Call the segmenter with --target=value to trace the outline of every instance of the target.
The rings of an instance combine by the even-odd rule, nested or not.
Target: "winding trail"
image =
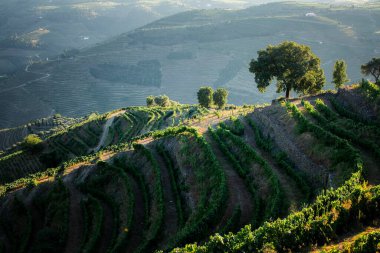
[[[31,80],[30,80],[19,85],[15,87],[10,88],[2,90],[0,90],[0,94],[3,93],[17,89],[24,87],[33,83],[47,78],[51,76],[50,75],[49,73],[45,73],[33,72],[29,70],[29,68],[31,65],[32,64],[28,64],[25,68],[24,71],[28,73],[39,74],[37,75],[42,75],[44,76]]]
[[[100,140],[98,144],[95,148],[91,149],[90,148],[90,152],[98,152],[103,146],[108,136],[109,130],[109,129],[112,125],[115,118],[117,116],[123,113],[125,113],[125,110],[120,110],[108,116],[108,118],[104,126],[103,127],[103,131]]]
[[[112,118],[108,119],[105,125],[104,125],[102,134],[100,140],[98,144],[95,148],[91,149],[93,150],[91,151],[98,152],[104,144],[108,135],[110,126],[113,124],[114,118],[113,116]]]
[[[219,111],[219,116],[216,115],[211,113],[205,117],[195,120],[191,120],[185,123],[185,125],[192,127],[199,128],[197,129],[199,133],[203,134],[207,131],[209,126],[214,126],[225,120],[229,119],[232,116],[238,115],[244,112],[243,110],[236,109],[234,110],[228,110],[220,112]]]

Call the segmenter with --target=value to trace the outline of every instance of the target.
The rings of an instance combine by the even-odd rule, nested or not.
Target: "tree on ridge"
[[[324,72],[320,65],[320,59],[312,52],[310,47],[289,41],[285,41],[276,46],[270,45],[264,50],[258,50],[258,59],[252,59],[250,63],[249,71],[255,75],[255,81],[260,92],[264,92],[274,79],[276,78],[277,92],[286,92],[286,98],[289,98],[291,89],[298,93],[307,94],[312,94],[321,90],[325,82],[325,77]]]

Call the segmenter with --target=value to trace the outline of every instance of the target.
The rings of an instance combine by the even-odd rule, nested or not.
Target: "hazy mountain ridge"
[[[330,88],[331,73],[334,61],[343,58],[348,64],[348,76],[353,81],[361,80],[360,66],[379,52],[380,38],[377,33],[380,18],[378,5],[355,7],[348,7],[289,2],[269,4],[236,11],[218,10],[196,10],[179,14],[165,18],[83,50],[70,58],[31,65],[28,73],[19,74],[19,80],[12,78],[2,80],[0,93],[4,109],[1,116],[3,127],[19,125],[31,119],[45,116],[50,112],[56,112],[69,116],[83,115],[94,110],[102,112],[126,105],[141,105],[145,103],[145,97],[152,94],[167,94],[175,100],[180,100],[186,103],[194,103],[195,92],[199,86],[207,84],[227,87],[231,92],[231,102],[239,104],[255,101],[268,102],[277,96],[272,87],[266,94],[260,94],[255,87],[252,76],[248,71],[248,64],[258,50],[270,44],[275,44],[285,40],[291,40],[311,46],[313,51],[320,57],[327,77],[326,87]],[[90,70],[102,66],[137,66],[139,61],[158,61],[161,68],[157,70],[156,80],[149,81],[157,86],[139,86],[132,81],[128,83],[121,80],[109,82],[92,75]],[[23,106],[28,103],[35,104],[35,108]],[[29,80],[33,80],[29,85],[24,83]],[[313,12],[316,16],[305,16]],[[128,80],[141,80],[136,77]]]
[[[221,8],[226,9],[239,9],[254,5],[274,1],[264,0],[223,0],[197,1],[193,0],[147,1],[130,0],[126,1],[117,0],[113,1],[86,1],[82,0],[58,1],[25,1],[21,0],[15,1],[5,0],[0,3],[0,75],[10,74],[28,62],[28,58],[43,59],[54,56],[72,48],[81,48],[94,45],[111,37],[136,28],[163,17],[188,10]]]

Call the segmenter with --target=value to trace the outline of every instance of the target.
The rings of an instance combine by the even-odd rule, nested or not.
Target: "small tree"
[[[375,79],[375,83],[379,85],[380,85],[380,80],[379,82],[380,74],[380,58],[372,58],[372,60],[365,64],[361,66],[361,70],[362,74],[367,75],[365,76],[372,75]]]
[[[320,60],[311,50],[308,46],[297,44],[296,42],[286,41],[276,46],[269,45],[265,50],[258,51],[258,58],[251,61],[249,71],[255,75],[255,81],[260,92],[264,92],[274,79],[276,78],[277,92],[286,91],[286,98],[289,98],[290,90],[305,94],[314,93],[322,89],[325,81],[324,73],[320,65]]]
[[[349,81],[349,80],[347,77],[346,68],[347,70],[347,65],[344,60],[338,60],[335,62],[333,74],[333,79],[332,83],[334,83],[336,89],[341,88],[344,84],[345,83]]]
[[[199,104],[204,107],[209,108],[212,106],[213,102],[213,89],[210,87],[201,87],[198,92],[197,95]]]
[[[153,96],[148,96],[146,99],[146,103],[148,107],[156,106],[155,105],[155,97]]]
[[[158,96],[154,98],[154,100],[155,104],[162,107],[166,107],[170,106],[170,101],[169,97],[165,95],[160,95],[162,96]]]
[[[32,151],[39,151],[42,147],[42,141],[40,137],[38,135],[34,134],[30,134],[26,137],[25,138],[23,144],[26,148]]]
[[[213,96],[213,100],[215,105],[220,109],[224,108],[227,103],[228,91],[226,89],[222,88],[218,88],[214,93]]]

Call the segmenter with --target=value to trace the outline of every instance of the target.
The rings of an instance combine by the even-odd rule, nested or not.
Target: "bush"
[[[218,109],[222,109],[227,103],[228,91],[226,89],[222,88],[218,88],[213,95],[213,100],[215,104],[218,108]]]
[[[171,103],[169,97],[165,95],[161,95],[154,98],[154,100],[155,104],[162,107],[167,107],[171,105]]]
[[[32,151],[39,151],[42,147],[42,140],[38,135],[34,134],[30,134],[26,137],[25,138],[23,143],[26,148]]]
[[[146,99],[147,108],[148,107],[158,106],[163,107],[168,107],[178,102],[171,101],[168,96],[164,95],[159,95],[161,96],[148,96]]]
[[[198,92],[197,95],[198,101],[200,105],[204,107],[209,108],[212,106],[213,102],[213,89],[210,87],[201,87]]]
[[[362,79],[361,85],[360,88],[364,91],[365,95],[372,101],[375,101],[380,95],[380,87],[377,85],[367,80]]]
[[[148,96],[146,99],[147,108],[148,107],[150,107],[155,106],[155,101],[154,96]]]

